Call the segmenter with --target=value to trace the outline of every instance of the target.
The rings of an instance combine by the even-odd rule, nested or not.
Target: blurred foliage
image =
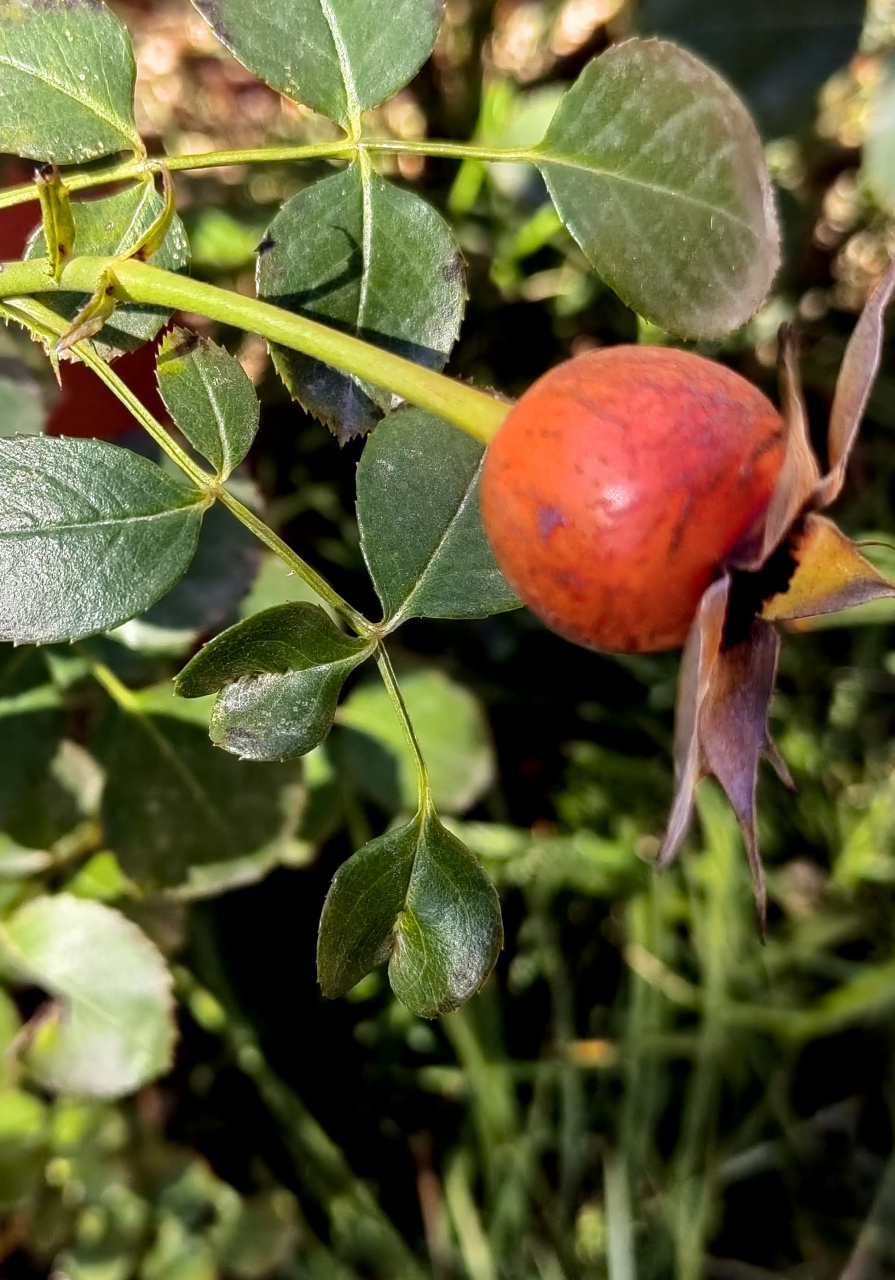
[[[677,868],[657,879],[650,868],[671,793],[670,751],[676,656],[613,658],[576,651],[521,612],[475,621],[411,621],[401,632],[400,668],[451,827],[482,859],[502,893],[507,938],[495,977],[470,1005],[432,1024],[411,1016],[375,973],[337,1004],[322,1000],[313,980],[316,922],[334,868],[384,828],[407,818],[409,760],[378,689],[353,676],[334,733],[303,765],[240,765],[204,741],[209,700],[172,705],[169,679],[199,638],[248,613],[302,597],[282,565],[248,553],[236,533],[222,591],[219,538],[210,538],[183,611],[167,602],[107,640],[5,654],[0,674],[0,908],[11,936],[39,885],[101,910],[124,937],[129,917],[175,965],[181,1036],[171,1073],[124,1103],[47,1096],[33,1067],[65,1021],[47,974],[33,970],[0,996],[0,1272],[5,1280],[416,1280],[618,1280],[888,1277],[895,1267],[895,617],[887,605],[789,637],[772,726],[800,789],[793,797],[771,776],[761,780],[761,831],[773,901],[768,943],[759,945],[736,824],[711,788],[700,797],[700,829]],[[735,8],[700,0],[548,0],[449,0],[435,55],[410,87],[375,112],[378,133],[529,144],[543,134],[561,86],[610,40],[642,28],[676,37],[729,73],[762,120],[786,235],[784,266],[764,310],[726,342],[699,345],[773,392],[778,323],[798,320],[809,409],[819,438],[852,319],[895,246],[895,132],[890,51],[895,39],[895,4],[873,0],[861,31],[861,5],[784,0]],[[470,301],[450,372],[515,394],[561,358],[598,343],[665,340],[600,283],[548,204],[542,179],[532,168],[404,157],[382,161],[444,212],[468,261]],[[332,126],[261,85],[224,52],[186,0],[118,0],[138,50],[138,128],[170,152],[330,138]],[[262,343],[220,331],[263,397],[262,429],[247,468],[283,535],[352,599],[376,611],[354,517],[356,442],[339,447],[276,386]],[[197,275],[250,291],[254,248],[276,208],[326,170],[272,165],[182,176],[177,189]],[[895,540],[895,348],[891,341],[838,515],[853,534],[884,545]],[[12,333],[0,335],[2,430],[35,431],[54,403],[53,379]],[[170,781],[172,752],[211,772],[221,838],[191,828],[190,797]],[[164,858],[191,832],[205,841],[188,880]],[[169,868],[152,891],[136,882],[149,857]],[[108,700],[117,683],[136,693],[128,711]]]

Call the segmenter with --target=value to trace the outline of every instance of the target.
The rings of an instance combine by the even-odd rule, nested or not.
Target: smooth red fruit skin
[[[737,373],[695,354],[659,347],[620,346],[585,353],[560,365],[538,380],[513,407],[486,454],[481,491],[483,525],[501,569],[522,600],[552,629],[576,643],[599,650],[636,653],[682,646],[702,595],[726,559],[766,510],[781,468],[784,452],[782,419],[770,400]]]

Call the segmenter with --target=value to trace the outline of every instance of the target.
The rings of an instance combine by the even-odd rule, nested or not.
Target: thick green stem
[[[340,139],[335,141],[287,146],[223,150],[171,157],[137,158],[103,169],[73,173],[65,176],[65,187],[72,192],[134,179],[146,174],[160,171],[163,164],[172,172],[264,163],[291,163],[317,159],[350,160],[360,152],[410,154],[461,160],[535,162],[536,153],[529,149],[489,147],[448,141],[387,139]],[[38,199],[36,183],[27,183],[4,189],[0,194],[0,209]]]
[[[137,261],[84,256],[74,258],[65,265],[57,285],[45,259],[0,264],[0,297],[8,298],[63,289],[93,295],[105,272],[112,271],[120,300],[194,312],[259,335],[386,388],[406,400],[445,419],[487,444],[492,439],[509,411],[510,404],[356,338],[272,305]]]

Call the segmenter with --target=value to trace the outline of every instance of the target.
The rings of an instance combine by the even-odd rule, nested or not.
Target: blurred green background
[[[409,622],[394,654],[434,776],[437,802],[501,887],[507,947],[484,993],[435,1025],[412,1018],[375,974],[340,1003],[321,1000],[313,972],[317,919],[331,875],[344,858],[408,807],[402,747],[383,692],[362,677],[349,692],[329,741],[305,763],[300,824],[280,840],[247,830],[238,865],[200,851],[207,875],[180,892],[138,892],[120,870],[134,865],[164,784],[110,748],[105,698],[66,650],[49,657],[60,705],[34,711],[20,661],[1,653],[0,907],[25,894],[21,849],[49,851],[49,883],[123,907],[172,958],[183,1004],[174,1072],[121,1105],[49,1097],[0,1063],[0,1275],[5,1280],[416,1280],[874,1279],[895,1275],[895,610],[886,603],[787,638],[771,726],[799,786],[793,797],[769,774],[760,781],[761,835],[772,895],[768,944],[760,945],[734,817],[710,785],[700,795],[700,823],[677,867],[658,878],[650,868],[671,795],[671,731],[677,656],[606,658],[571,648],[522,611],[479,622]],[[842,352],[858,311],[895,248],[895,2],[755,0],[737,5],[695,0],[450,0],[434,59],[371,123],[370,132],[524,144],[540,138],[563,86],[610,41],[634,32],[667,34],[709,60],[747,97],[765,137],[785,233],[784,267],[763,311],[725,343],[698,346],[774,393],[777,325],[794,318],[803,336],[803,377],[819,445]],[[470,304],[449,372],[515,395],[559,359],[598,343],[671,340],[640,322],[596,278],[557,218],[533,169],[406,158],[387,163],[449,217],[468,261]],[[151,148],[179,152],[328,138],[333,127],[255,82],[218,44],[186,0],[111,0],[136,38],[139,125]],[[328,432],[285,399],[260,340],[215,330],[249,370],[265,401],[262,428],[243,482],[290,542],[359,608],[376,607],[362,564],[352,503],[359,441],[339,449]],[[94,650],[132,688],[162,686],[200,640],[236,615],[296,595],[277,563],[261,560],[218,512],[184,588]],[[177,177],[196,275],[251,292],[255,248],[280,203],[327,168],[270,165]],[[143,447],[87,379],[67,370],[60,396],[41,355],[11,331],[0,333],[1,430],[104,434]],[[836,517],[884,568],[895,569],[895,348],[893,335]],[[39,997],[28,991],[0,1006],[0,1042],[9,1046]],[[3,213],[4,258],[35,213]],[[137,355],[119,366],[148,397],[150,362]],[[215,752],[201,733],[184,750]],[[7,181],[29,176],[11,160]]]

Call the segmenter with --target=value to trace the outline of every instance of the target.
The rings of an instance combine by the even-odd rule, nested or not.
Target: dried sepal
[[[667,866],[677,854],[693,819],[695,788],[705,775],[715,776],[731,803],[743,832],[762,933],[765,927],[767,894],[757,837],[756,794],[758,767],[762,755],[769,758],[788,785],[792,785],[789,773],[768,733],[768,709],[775,682],[779,642],[775,629],[760,619],[753,619],[745,636],[732,639],[726,634],[732,582],[726,576],[710,586],[703,597],[684,652],[677,707],[676,738],[676,793],[667,831],[656,862],[659,867]]]
[[[832,503],[841,491],[848,461],[872,387],[880,366],[885,313],[895,289],[895,259],[867,301],[847,345],[838,377],[830,415],[828,437],[828,473],[819,484],[815,502],[816,507],[824,507]]]
[[[795,567],[787,589],[771,596],[762,606],[760,617],[769,622],[789,621],[834,612],[876,599],[895,596],[895,586],[887,581],[831,520],[811,512],[791,538],[790,549]]]
[[[817,460],[811,445],[807,418],[798,366],[798,344],[794,331],[785,325],[780,332],[780,377],[782,410],[786,431],[786,445],[783,464],[777,484],[763,523],[759,552],[753,563],[743,567],[754,568],[763,565],[788,534],[794,522],[813,498],[821,477]]]
[[[683,652],[675,709],[675,795],[667,829],[657,857],[657,867],[664,868],[675,858],[692,823],[696,787],[704,775],[699,738],[699,724],[703,706],[710,687],[723,640],[731,583],[727,575],[710,585],[703,595]]]

